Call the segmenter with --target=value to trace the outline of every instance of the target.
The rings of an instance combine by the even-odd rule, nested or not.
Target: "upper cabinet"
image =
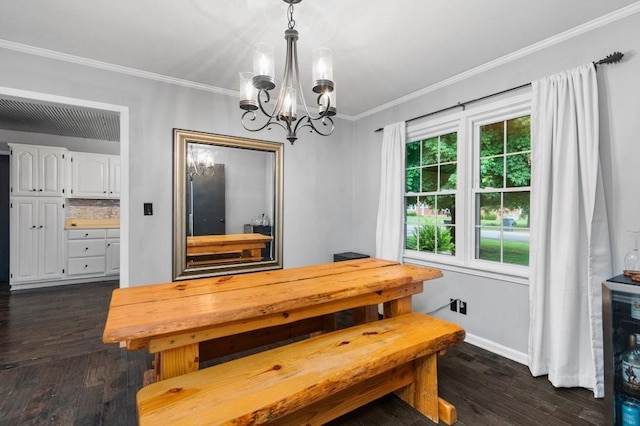
[[[11,196],[66,196],[65,189],[65,167],[68,153],[66,149],[31,145],[9,144],[10,148]]]
[[[71,185],[70,196],[77,198],[120,198],[120,156],[74,152],[71,153]]]

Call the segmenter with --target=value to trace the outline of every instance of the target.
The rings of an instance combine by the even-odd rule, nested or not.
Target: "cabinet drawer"
[[[68,230],[68,239],[70,240],[93,239],[106,238],[106,229],[74,229],[72,230]]]
[[[101,274],[104,274],[105,270],[105,259],[104,255],[99,257],[73,258],[68,260],[68,270],[67,275]]]
[[[72,258],[79,257],[87,257],[104,256],[106,252],[105,245],[105,241],[102,239],[98,240],[74,240],[68,241],[68,257]]]
[[[120,238],[120,229],[118,228],[110,228],[106,230],[107,234],[107,238]]]

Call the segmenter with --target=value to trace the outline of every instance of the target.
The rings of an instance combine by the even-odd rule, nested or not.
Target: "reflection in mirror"
[[[282,144],[269,142],[174,129],[174,279],[180,279],[282,268],[282,225],[281,221],[282,203]]]

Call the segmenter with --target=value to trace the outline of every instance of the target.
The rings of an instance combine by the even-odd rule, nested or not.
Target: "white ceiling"
[[[306,0],[295,6],[294,16],[300,36],[298,45],[303,85],[310,85],[311,49],[322,46],[333,49],[339,113],[354,117],[469,70],[535,44],[637,2],[629,0]],[[238,89],[237,72],[251,69],[251,49],[254,42],[265,41],[275,45],[276,79],[282,74],[285,44],[283,34],[287,24],[286,13],[287,5],[281,0],[54,0],[0,0],[0,40],[27,45],[207,85],[225,91]],[[306,95],[308,105],[314,101],[311,95]]]

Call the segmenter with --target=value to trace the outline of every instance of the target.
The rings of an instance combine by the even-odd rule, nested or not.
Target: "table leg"
[[[384,303],[384,317],[387,318],[412,312],[412,296],[406,296],[406,297]]]
[[[353,309],[354,320],[354,324],[356,325],[374,321],[378,320],[378,305],[370,305],[372,306],[359,307]]]
[[[156,378],[158,381],[185,374],[199,369],[199,343],[195,343],[162,351],[156,355]]]

